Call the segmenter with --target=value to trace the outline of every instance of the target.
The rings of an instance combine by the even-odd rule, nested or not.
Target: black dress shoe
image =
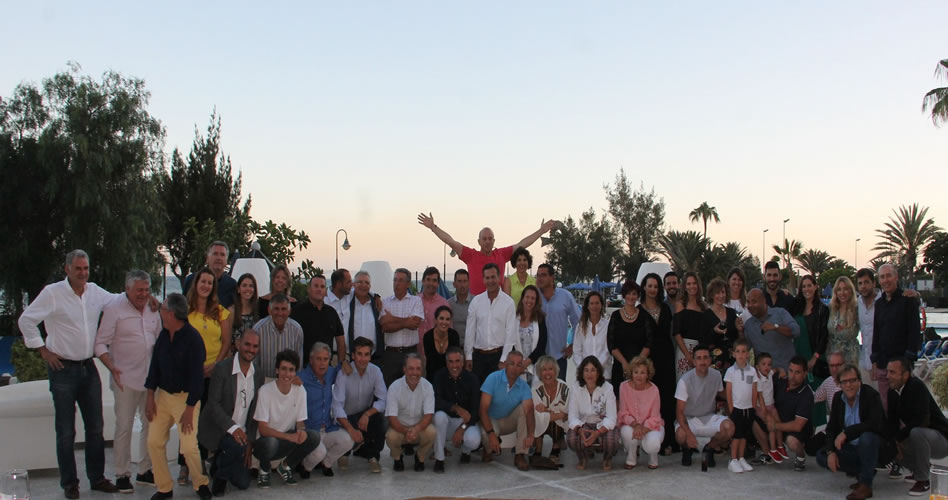
[[[116,493],[120,491],[110,480],[103,478],[92,484],[91,489],[95,491],[100,491],[106,493]]]
[[[682,451],[681,465],[686,466],[692,466],[692,457],[693,449],[687,448]]]
[[[714,454],[715,456],[715,450],[709,446],[706,445],[702,451],[706,454],[707,466],[710,467],[716,467],[715,459]]]
[[[198,488],[197,493],[201,500],[212,500],[212,494],[210,490],[207,485],[203,485]]]
[[[143,473],[136,474],[136,482],[139,484],[147,485],[151,486],[155,486],[154,478],[152,470],[148,470]]]
[[[460,459],[460,463],[463,464],[469,464],[471,461],[471,455],[466,453],[462,453]]]
[[[393,470],[396,471],[400,472],[405,470],[403,457],[398,459],[395,459],[393,465]]]
[[[311,476],[311,472],[305,468],[301,462],[295,469],[295,473],[302,479],[309,479]]]
[[[437,473],[443,473],[445,472],[444,465],[444,461],[442,460],[436,460],[434,466],[434,472]]]
[[[173,498],[173,489],[172,491],[164,492],[157,491],[151,498],[151,500],[162,500],[166,499]]]
[[[79,484],[73,484],[68,486],[64,487],[64,494],[65,498],[70,499],[79,499],[80,497],[79,488]]]
[[[213,481],[211,491],[214,497],[219,497],[224,496],[226,489],[227,481],[224,479],[215,478]]]
[[[423,461],[419,460],[419,456],[415,455],[414,465],[414,469],[415,471],[420,472],[425,470],[425,466]]]

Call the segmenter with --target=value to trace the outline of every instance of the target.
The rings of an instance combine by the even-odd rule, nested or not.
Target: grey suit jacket
[[[237,392],[237,375],[232,373],[234,358],[230,357],[215,364],[210,379],[207,402],[199,418],[198,433],[197,437],[200,444],[209,450],[217,450],[221,439],[235,423],[232,419],[235,404],[239,404],[240,396]],[[254,390],[254,398],[248,402],[248,410],[245,428],[249,440],[254,441],[257,431],[257,425],[253,417],[256,403],[260,388],[264,382],[264,376],[261,370],[255,369],[253,378]]]

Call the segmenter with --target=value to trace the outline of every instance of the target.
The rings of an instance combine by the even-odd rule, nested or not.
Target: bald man
[[[768,307],[763,291],[756,288],[747,293],[747,310],[753,315],[744,323],[744,334],[750,343],[756,354],[764,352],[771,354],[773,361],[773,366],[787,372],[791,358],[796,355],[794,344],[794,339],[800,335],[800,326],[785,309],[778,307]]]
[[[917,298],[906,296],[898,286],[898,272],[892,264],[883,264],[878,271],[878,279],[883,295],[876,300],[874,307],[872,348],[870,357],[884,407],[888,405],[888,387],[886,371],[888,362],[903,357],[912,360],[916,359],[921,346],[922,335],[920,330],[919,305]]]
[[[482,268],[489,263],[495,263],[501,271],[510,260],[514,250],[521,247],[526,248],[533,244],[541,235],[546,233],[558,226],[559,222],[555,220],[543,221],[539,229],[521,240],[514,245],[496,249],[494,248],[495,240],[493,231],[488,227],[482,228],[478,234],[478,240],[479,250],[475,250],[458,242],[447,233],[436,225],[431,214],[420,213],[417,218],[419,223],[431,230],[442,241],[451,248],[468,267],[470,278],[470,295],[475,296],[486,291],[482,276]],[[506,273],[501,272],[501,277]]]

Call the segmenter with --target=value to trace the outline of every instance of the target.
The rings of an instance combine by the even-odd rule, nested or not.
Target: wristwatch
[[[462,423],[460,426],[460,427],[462,430],[466,430],[468,427],[469,426],[465,423]]]
[[[780,326],[779,324],[775,323],[774,324],[774,331],[776,331]]]

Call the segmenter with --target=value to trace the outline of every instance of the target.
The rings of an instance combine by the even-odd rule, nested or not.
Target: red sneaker
[[[790,458],[784,446],[779,446],[776,451],[780,454],[783,459],[788,459]]]
[[[778,464],[783,462],[784,458],[777,450],[772,450],[768,452],[768,456],[772,459],[774,463]]]

